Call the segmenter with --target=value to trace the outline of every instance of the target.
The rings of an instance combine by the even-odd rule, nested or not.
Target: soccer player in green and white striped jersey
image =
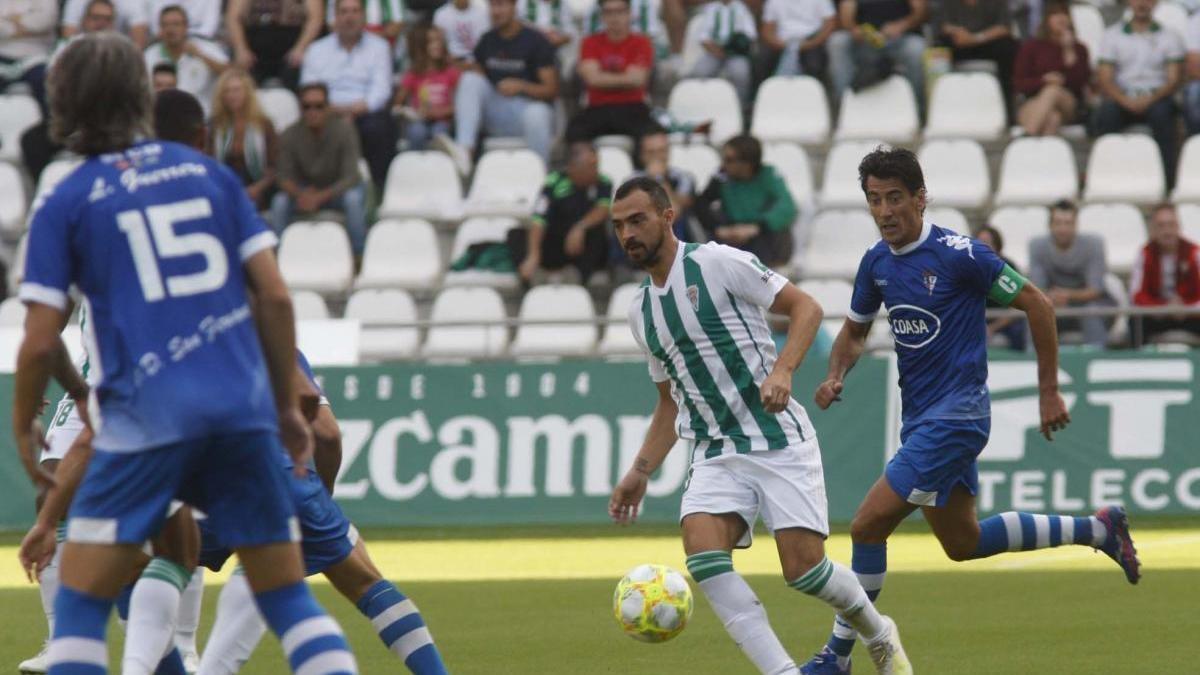
[[[608,510],[618,524],[634,521],[651,473],[659,467],[679,437],[689,441],[693,463],[681,507],[681,522],[688,569],[733,639],[762,673],[791,674],[800,672],[768,624],[766,613],[753,591],[733,569],[731,550],[750,546],[752,527],[760,515],[776,539],[785,580],[794,588],[824,601],[865,636],[878,673],[912,673],[894,622],[874,609],[853,572],[825,557],[824,540],[828,536],[827,507],[819,448],[814,430],[803,407],[791,398],[791,378],[811,344],[823,315],[818,303],[747,253],[720,244],[681,244],[671,232],[675,214],[666,191],[653,178],[631,178],[617,190],[611,211],[615,233],[633,263],[650,274],[629,308],[631,328],[646,354],[659,395],[647,436],[632,466],[614,490]],[[787,341],[778,356],[763,312],[767,310],[790,318]]]

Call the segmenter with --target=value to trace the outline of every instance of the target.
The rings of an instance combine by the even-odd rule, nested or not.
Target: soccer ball
[[[618,583],[614,593],[613,604],[614,616],[624,632],[631,637],[642,642],[659,643],[672,639],[684,629],[692,613],[694,602],[689,584],[681,574],[665,565],[643,564],[633,569]]]

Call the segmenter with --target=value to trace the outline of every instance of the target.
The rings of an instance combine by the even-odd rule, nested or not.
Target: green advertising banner
[[[608,494],[640,447],[657,394],[641,362],[588,361],[552,363],[416,364],[318,369],[318,374],[343,428],[343,465],[334,495],[359,526],[466,525],[605,522]],[[1051,443],[1039,437],[1036,364],[1028,358],[993,357],[990,379],[993,402],[992,440],[980,458],[980,512],[1015,509],[1039,512],[1087,512],[1103,504],[1122,503],[1135,513],[1200,514],[1200,406],[1195,378],[1197,354],[1065,353],[1059,377],[1074,422]],[[794,394],[808,409],[820,439],[832,521],[846,522],[899,443],[899,408],[894,359],[868,356],[849,375],[843,401],[826,412],[808,404],[825,370],[824,358],[813,358],[794,378]],[[32,491],[18,463],[10,434],[0,439],[0,529],[25,528],[32,518]],[[675,521],[690,458],[681,443],[652,481],[642,516],[648,521]],[[12,376],[0,376],[0,404],[11,409]]]

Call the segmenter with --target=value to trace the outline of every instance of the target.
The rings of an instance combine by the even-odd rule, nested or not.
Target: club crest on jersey
[[[938,278],[931,270],[922,270],[923,285],[927,288],[929,295],[932,295],[937,282]]]
[[[686,294],[691,305],[694,311],[699,311],[699,288],[695,285],[691,285],[686,288]]]

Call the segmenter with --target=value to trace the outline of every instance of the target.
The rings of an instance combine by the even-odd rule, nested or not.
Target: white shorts
[[[59,403],[52,418],[46,436],[47,447],[43,451],[40,458],[40,463],[49,460],[62,460],[76,439],[85,427],[75,408],[75,401],[69,398],[64,398]]]
[[[829,532],[826,495],[819,446],[813,439],[794,448],[742,454],[726,454],[694,463],[682,498],[680,520],[693,513],[719,514],[736,513],[746,522],[748,528],[737,544],[737,548],[748,548],[752,542],[752,531],[759,515],[770,532],[790,528],[804,528],[828,537]]]

